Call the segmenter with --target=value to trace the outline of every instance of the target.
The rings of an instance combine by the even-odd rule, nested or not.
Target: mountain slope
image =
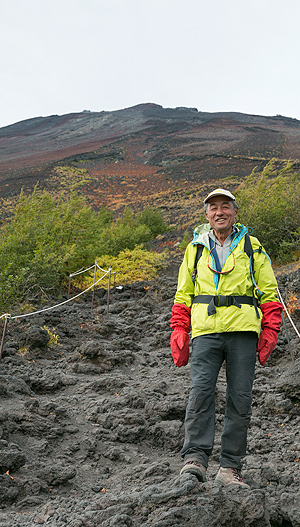
[[[273,156],[279,160],[298,159],[300,150],[300,121],[280,116],[267,117],[234,113],[213,113],[199,112],[193,108],[181,108],[171,109],[152,104],[143,104],[131,108],[110,112],[85,112],[60,116],[41,117],[27,120],[0,129],[0,179],[1,183],[0,198],[4,198],[3,209],[7,199],[14,201],[22,188],[31,190],[38,181],[40,187],[55,192],[80,184],[82,193],[86,195],[96,207],[107,205],[119,211],[127,204],[139,209],[144,202],[151,202],[159,196],[169,202],[175,189],[201,191],[225,178],[230,179],[226,184],[234,188],[240,180],[249,174],[257,166],[260,170]]]

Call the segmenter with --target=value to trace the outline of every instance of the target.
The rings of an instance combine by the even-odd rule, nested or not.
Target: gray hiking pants
[[[213,448],[215,432],[215,388],[219,371],[223,362],[226,361],[226,377],[227,383],[225,417],[221,442],[220,465],[224,467],[241,468],[241,460],[246,455],[247,435],[251,415],[252,391],[256,358],[257,334],[253,332],[242,332],[218,333],[199,336],[194,338],[192,342],[191,367],[191,389],[185,417],[185,441],[181,453],[185,462],[189,459],[199,460],[206,468]]]

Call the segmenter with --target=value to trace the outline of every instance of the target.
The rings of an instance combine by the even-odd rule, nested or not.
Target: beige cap
[[[234,195],[229,191],[221,188],[217,188],[208,195],[204,200],[204,204],[206,204],[209,199],[215,196],[225,196],[229,198],[234,201],[236,201],[236,199]]]

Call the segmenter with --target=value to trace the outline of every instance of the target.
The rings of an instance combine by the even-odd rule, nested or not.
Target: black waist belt
[[[255,298],[244,295],[243,296],[235,295],[214,295],[216,296],[210,295],[198,295],[193,298],[192,303],[201,303],[208,304],[208,316],[216,314],[216,307],[226,306],[230,306],[234,305],[236,307],[241,308],[241,304],[255,305]]]

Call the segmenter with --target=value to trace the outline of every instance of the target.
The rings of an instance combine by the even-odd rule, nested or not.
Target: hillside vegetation
[[[3,225],[0,234],[0,264],[1,268],[0,289],[0,302],[3,309],[25,300],[35,301],[49,294],[58,294],[67,287],[69,274],[80,268],[89,267],[98,256],[109,255],[104,260],[108,262],[125,250],[130,251],[139,246],[140,267],[147,267],[147,262],[143,262],[143,253],[141,247],[145,248],[150,240],[167,229],[160,212],[151,208],[145,209],[135,216],[130,208],[125,209],[124,213],[119,219],[113,220],[113,213],[104,207],[97,212],[93,211],[83,198],[73,194],[56,198],[46,191],[40,192],[37,188],[28,197],[21,193],[11,222]],[[161,256],[157,255],[157,260],[162,261]],[[151,263],[155,264],[155,257]],[[124,270],[128,273],[125,265]]]
[[[41,524],[54,527],[189,526],[299,527],[300,512],[299,489],[300,435],[300,344],[294,330],[298,331],[300,316],[300,264],[281,266],[299,257],[299,161],[286,162],[300,157],[300,121],[279,116],[269,118],[235,113],[210,114],[187,108],[166,109],[149,104],[114,112],[87,113],[36,118],[0,129],[0,306],[2,317],[0,444],[0,527],[30,527]],[[226,395],[226,370],[221,368],[216,389],[216,439],[208,469],[208,482],[201,485],[193,475],[179,475],[182,464],[180,453],[184,439],[184,421],[190,383],[190,366],[177,370],[170,353],[170,309],[174,299],[179,263],[195,227],[206,220],[203,214],[203,198],[216,187],[227,188],[238,196],[239,221],[247,225],[268,251],[277,268],[278,286],[292,319],[284,318],[277,345],[265,367],[257,364],[253,390],[253,411],[242,475],[250,490],[220,488],[214,481],[218,468]],[[70,274],[88,267],[86,272],[72,277],[71,297],[93,285],[95,261],[103,278],[95,295],[85,294],[65,306]],[[110,292],[103,269],[112,268]]]
[[[276,158],[276,163],[282,165],[286,160],[299,158],[300,140],[300,121],[282,116],[268,117],[231,112],[208,113],[192,108],[166,108],[151,103],[111,112],[87,112],[30,119],[0,129],[0,190],[1,218],[7,218],[14,206],[22,188],[27,192],[32,192],[36,183],[43,189],[55,194],[77,187],[96,211],[103,205],[121,214],[128,205],[135,211],[161,200],[170,202],[179,187],[183,192],[195,192],[222,180],[234,177],[234,188],[257,167],[260,172],[271,158]]]
[[[120,282],[126,283],[138,279],[153,278],[162,266],[167,253],[149,252],[149,242],[169,229],[160,210],[151,207],[145,208],[136,214],[128,206],[119,218],[114,219],[112,211],[102,206],[97,213],[88,205],[83,198],[75,194],[56,196],[36,188],[31,195],[20,194],[11,222],[3,225],[0,234],[0,263],[1,267],[0,290],[0,301],[2,310],[24,301],[35,302],[50,294],[58,295],[66,291],[69,275],[76,270],[89,267],[98,259],[98,265],[106,269],[111,265]],[[249,227],[250,232],[257,236],[273,261],[279,264],[290,262],[299,258],[300,215],[300,177],[291,162],[280,168],[272,159],[262,171],[254,170],[235,191],[239,207],[239,220]],[[89,286],[92,282],[93,272],[82,280],[73,280],[73,285]],[[183,251],[190,238],[186,230],[180,237],[179,250]],[[199,222],[206,221],[201,212]],[[176,223],[172,223],[172,232],[176,231]],[[107,282],[101,282],[101,286],[107,286]],[[221,185],[226,187],[226,182],[222,180]]]
[[[281,169],[276,168],[272,159],[260,173],[254,170],[248,178],[241,184],[236,193],[240,211],[240,221],[253,229],[253,233],[261,242],[272,259],[279,263],[285,263],[296,260],[300,255],[299,247],[300,225],[300,175],[293,167],[293,163],[288,163]]]

